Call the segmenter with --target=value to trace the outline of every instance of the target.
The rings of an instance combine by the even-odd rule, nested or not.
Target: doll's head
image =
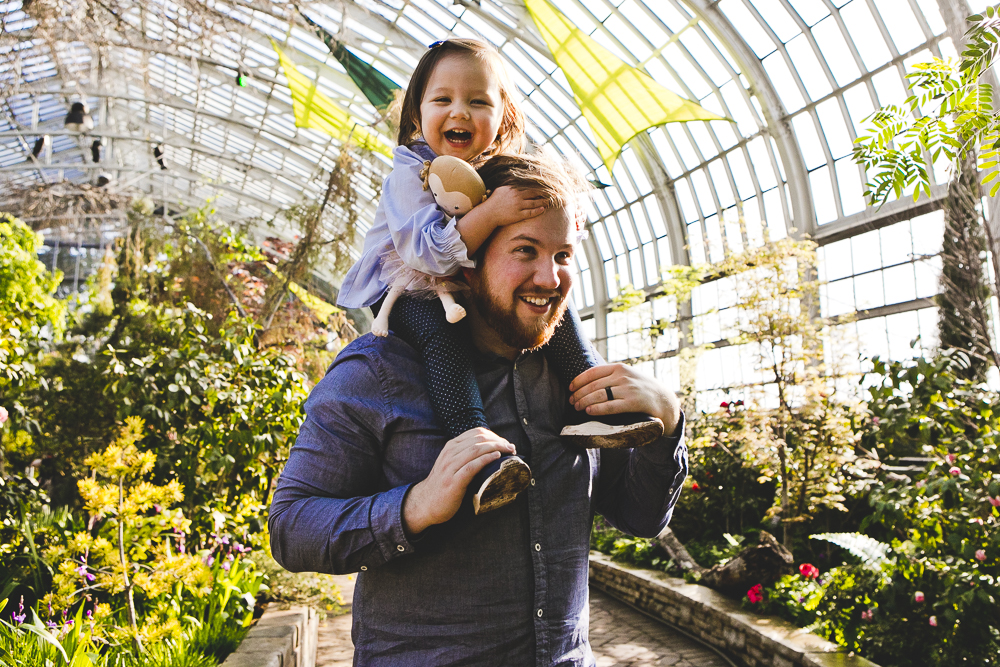
[[[463,215],[486,199],[486,190],[481,177],[469,163],[461,159],[445,155],[436,158],[430,165],[427,172],[426,183],[433,195],[438,206],[449,216]]]
[[[524,144],[524,115],[512,96],[515,91],[506,66],[496,50],[482,41],[470,39],[450,39],[434,43],[423,56],[414,70],[402,102],[398,138],[399,145],[410,145],[422,138],[439,154],[455,155],[468,161],[502,152],[522,152]],[[457,117],[444,105],[467,94],[465,106],[469,114],[468,125],[463,119],[454,125],[448,120]],[[482,115],[490,104],[497,118],[480,123],[476,121],[477,114]],[[443,79],[446,90],[439,92],[427,89]]]

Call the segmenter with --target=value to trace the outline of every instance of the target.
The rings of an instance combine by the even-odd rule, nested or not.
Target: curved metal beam
[[[817,227],[807,172],[800,148],[789,122],[789,115],[757,56],[728,19],[718,8],[718,2],[706,0],[687,0],[693,10],[716,34],[722,43],[731,49],[731,54],[750,83],[750,89],[759,98],[768,132],[774,140],[784,169],[792,211],[790,222],[794,225],[797,234],[814,234]]]

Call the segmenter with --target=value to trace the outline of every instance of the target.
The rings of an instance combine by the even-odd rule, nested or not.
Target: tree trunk
[[[770,585],[783,575],[792,573],[794,560],[790,551],[783,546],[769,533],[761,531],[759,544],[746,548],[726,563],[707,569],[698,565],[668,527],[657,538],[659,543],[667,552],[677,565],[686,571],[691,571],[700,575],[699,583],[718,590],[727,594],[741,597],[755,584]]]

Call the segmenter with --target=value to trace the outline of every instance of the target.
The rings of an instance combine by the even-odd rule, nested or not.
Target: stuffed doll
[[[403,291],[418,298],[439,298],[444,306],[447,322],[454,323],[460,321],[466,314],[465,309],[455,301],[452,293],[466,288],[464,283],[445,277],[435,277],[412,268],[405,264],[393,247],[383,253],[380,280],[390,288],[372,326],[371,332],[377,336],[387,336],[389,329],[389,316],[393,305]],[[461,159],[449,156],[440,156],[431,161],[427,161],[421,173],[425,190],[430,190],[439,208],[449,217],[464,215],[487,198],[485,186],[480,176],[470,164]]]

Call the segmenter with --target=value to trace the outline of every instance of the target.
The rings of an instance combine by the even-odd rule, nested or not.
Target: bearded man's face
[[[482,319],[505,345],[514,350],[531,350],[545,344],[551,336],[568,306],[568,296],[573,283],[576,230],[572,215],[564,209],[547,209],[542,215],[520,223],[501,227],[490,240],[480,267],[466,273],[475,307]]]

